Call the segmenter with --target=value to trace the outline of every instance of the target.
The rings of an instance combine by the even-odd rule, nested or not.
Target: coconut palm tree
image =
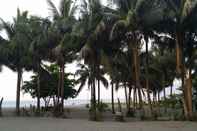
[[[17,76],[17,83],[16,102],[16,114],[19,115],[20,115],[20,109],[19,111],[20,105],[20,94],[21,82],[23,71],[25,68],[30,59],[29,60],[28,49],[30,44],[28,43],[28,39],[24,34],[24,32],[26,32],[28,20],[27,15],[29,14],[26,12],[20,12],[19,8],[17,11],[17,15],[14,19],[14,23],[12,24],[9,23],[2,20],[1,21],[1,25],[4,30],[5,30],[8,37],[8,41],[6,45],[5,46],[5,51],[6,49],[4,56],[6,57],[6,61],[5,65],[7,66],[14,71],[16,71],[18,75]]]
[[[85,64],[87,64],[90,69],[94,75],[99,75],[95,77],[94,76],[95,80],[93,82],[92,89],[95,90],[96,85],[95,85],[97,80],[98,82],[98,103],[100,103],[100,81],[99,77],[101,73],[101,61],[102,57],[103,47],[105,44],[105,42],[103,42],[103,35],[105,38],[107,37],[102,34],[106,28],[104,20],[106,15],[104,10],[108,10],[108,8],[102,5],[100,0],[85,0],[80,4],[82,4],[80,10],[81,14],[80,15],[80,19],[79,23],[78,28],[75,29],[77,33],[76,33],[80,40],[79,44],[81,55],[84,60]],[[95,91],[93,91],[92,96],[92,100],[94,100],[95,96],[96,96]],[[94,106],[94,113],[96,110],[96,103],[92,103],[92,106]],[[93,101],[91,102],[95,102],[97,101]]]
[[[192,115],[192,95],[190,89],[191,91],[191,87],[185,87],[184,89],[185,81],[186,70],[185,65],[185,58],[183,50],[184,50],[185,45],[184,40],[185,42],[185,34],[188,30],[193,28],[195,27],[194,24],[196,21],[197,1],[196,0],[190,1],[192,0],[175,0],[173,1],[167,0],[164,1],[167,3],[166,16],[166,22],[167,20],[169,24],[170,23],[171,28],[170,28],[173,33],[174,37],[175,35],[176,45],[176,52],[177,74],[180,75],[181,75],[183,92],[184,96],[184,102],[182,103],[185,103],[184,107],[185,117],[188,119],[190,119]],[[186,96],[186,92],[190,92],[190,94]]]
[[[75,5],[72,0],[61,0],[59,9],[57,8],[51,0],[47,0],[47,2],[50,8],[53,20],[53,29],[54,27],[56,34],[54,35],[58,36],[58,40],[57,38],[55,42],[57,46],[53,49],[53,54],[56,60],[56,61],[60,67],[59,82],[59,91],[58,95],[61,96],[61,112],[63,111],[64,103],[63,94],[64,96],[64,87],[63,89],[64,82],[63,78],[65,71],[65,64],[71,62],[72,62],[74,54],[75,54],[73,45],[75,45],[72,42],[72,37],[71,33],[73,29],[73,27],[76,22],[75,15],[77,7]]]
[[[40,113],[40,77],[40,73],[42,66],[41,68],[42,63],[42,60],[47,60],[48,53],[50,50],[49,46],[48,48],[48,41],[47,43],[48,36],[47,38],[48,29],[50,25],[50,23],[47,19],[43,19],[35,16],[31,16],[28,23],[29,27],[28,25],[29,32],[27,33],[26,31],[26,35],[28,36],[30,43],[31,44],[29,49],[29,53],[31,57],[31,63],[30,68],[36,73],[37,73],[37,110],[38,116]]]
[[[94,111],[97,108],[95,107],[96,105],[95,88],[94,86],[95,84],[95,80],[98,79],[99,79],[102,84],[107,88],[108,86],[108,80],[104,77],[103,72],[104,73],[102,70],[99,74],[94,74],[96,73],[91,70],[93,68],[88,67],[85,65],[79,64],[80,69],[76,71],[75,75],[76,77],[80,76],[79,77],[76,82],[80,84],[78,89],[78,93],[80,93],[82,89],[83,89],[86,84],[88,85],[88,89],[91,89],[91,109],[93,109],[94,117],[93,120],[97,120],[96,113],[95,115],[96,111]],[[101,73],[102,71],[103,73]],[[91,115],[90,117],[92,117]]]
[[[114,25],[111,32],[111,39],[113,39],[113,37],[117,36],[116,30],[123,29],[124,29],[123,32],[126,36],[127,34],[128,44],[128,49],[133,53],[132,57],[134,70],[135,82],[135,86],[138,90],[138,94],[140,103],[140,107],[142,108],[142,98],[140,88],[141,88],[140,81],[140,74],[139,59],[139,55],[141,40],[143,35],[143,31],[144,27],[147,27],[152,25],[157,22],[161,19],[161,15],[157,15],[163,12],[162,11],[159,7],[160,7],[161,3],[157,1],[137,0],[132,1],[126,0],[117,0],[116,3],[118,7],[118,12],[119,19]],[[150,18],[150,16],[154,16]]]

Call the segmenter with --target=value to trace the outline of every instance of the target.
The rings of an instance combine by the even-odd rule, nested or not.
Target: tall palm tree
[[[79,64],[80,69],[76,71],[75,76],[78,77],[79,77],[76,82],[80,84],[78,89],[78,93],[80,93],[82,89],[83,89],[86,84],[88,85],[88,89],[91,89],[91,109],[95,110],[96,103],[95,90],[94,83],[95,85],[95,79],[99,79],[102,84],[107,88],[108,86],[108,80],[102,75],[104,74],[98,73],[100,74],[95,74],[91,69],[93,68],[90,68],[85,65]],[[97,120],[96,116],[98,115],[94,114],[93,119],[93,120]],[[92,112],[95,113],[96,113],[96,111]]]
[[[181,75],[183,92],[184,96],[184,102],[182,103],[185,103],[184,108],[185,116],[188,120],[189,119],[192,117],[192,95],[190,89],[191,91],[191,86],[189,90],[189,88],[184,86],[185,84],[185,77],[186,73],[185,64],[185,58],[183,50],[184,50],[185,44],[184,42],[185,38],[185,33],[190,29],[194,28],[194,24],[192,24],[196,22],[197,0],[190,1],[192,0],[176,0],[172,1],[168,0],[165,0],[167,4],[166,15],[167,20],[170,24],[171,26],[171,30],[175,36],[176,44],[176,52],[177,70],[177,74],[180,75]],[[185,93],[189,91],[191,93],[188,95]]]
[[[61,111],[63,111],[64,103],[63,94],[64,96],[64,87],[63,89],[64,82],[63,78],[65,71],[65,64],[69,62],[72,62],[74,54],[74,50],[73,46],[71,33],[73,29],[73,25],[74,25],[76,21],[75,16],[76,11],[77,7],[75,5],[72,0],[61,0],[59,9],[57,8],[51,0],[47,0],[47,2],[50,7],[50,8],[52,15],[54,25],[53,26],[58,36],[56,43],[57,46],[53,49],[53,53],[57,61],[56,61],[60,67],[59,82],[59,94],[57,95],[61,96]]]
[[[100,0],[83,0],[82,3],[80,10],[80,19],[78,28],[76,28],[77,35],[80,39],[79,45],[82,56],[84,59],[85,65],[86,63],[94,75],[99,75],[94,77],[93,88],[91,89],[95,90],[96,85],[95,85],[97,80],[98,82],[98,102],[100,102],[100,81],[99,77],[101,73],[102,75],[101,68],[101,61],[102,57],[103,47],[106,43],[102,41],[104,37],[102,36],[107,37],[102,34],[103,32],[106,28],[105,24],[104,19],[106,15],[104,10],[108,10],[108,8],[102,5]],[[94,107],[94,112],[97,111],[95,107],[96,103],[91,103]],[[94,94],[95,92],[93,91],[92,97],[95,98],[96,94]]]
[[[156,1],[138,0],[131,1],[127,0],[117,0],[116,3],[117,4],[119,13],[118,12],[119,19],[114,25],[111,32],[111,40],[117,34],[116,31],[122,28],[129,41],[127,42],[128,44],[128,49],[133,52],[132,56],[135,78],[135,87],[139,89],[138,92],[139,99],[140,103],[140,107],[142,108],[142,98],[140,90],[141,86],[140,83],[140,79],[139,54],[142,35],[142,32],[143,26],[148,26],[152,25],[158,21],[160,20],[161,16],[156,14],[160,14],[163,10],[159,9],[160,4]],[[150,16],[154,16],[150,18]],[[149,5],[151,6],[146,6]]]
[[[18,75],[17,76],[17,83],[16,102],[16,114],[19,115],[20,115],[20,109],[19,111],[20,105],[20,92],[22,75],[23,71],[29,60],[28,51],[27,49],[29,48],[28,38],[24,35],[24,32],[26,32],[28,20],[27,17],[28,13],[26,12],[20,12],[19,8],[17,11],[17,15],[14,19],[14,23],[12,24],[6,22],[2,20],[1,19],[1,24],[4,30],[5,30],[8,37],[8,41],[5,47],[7,50],[6,55],[5,53],[6,60],[7,62],[5,63],[6,65],[7,66],[14,71],[16,71]]]
[[[32,59],[31,58],[31,63],[30,68],[36,73],[37,73],[37,108],[38,116],[40,113],[40,77],[41,70],[42,60],[46,60],[48,55],[48,53],[50,50],[50,48],[48,46],[47,39],[48,39],[47,35],[49,26],[50,26],[50,22],[48,20],[44,19],[35,16],[31,16],[29,20],[29,28],[28,26],[29,32],[25,34],[29,35],[28,36],[30,43],[31,44],[29,49],[29,53]]]

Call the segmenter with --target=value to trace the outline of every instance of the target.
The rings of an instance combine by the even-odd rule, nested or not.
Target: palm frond
[[[49,11],[50,10],[53,17],[53,19],[55,19],[59,17],[60,15],[58,10],[54,4],[51,0],[47,0],[47,3],[49,7]]]
[[[128,26],[128,22],[124,20],[120,20],[118,21],[114,24],[110,33],[110,40],[113,40],[115,36],[115,33],[117,33],[118,28],[126,28]]]
[[[97,79],[99,79],[106,89],[108,89],[108,84],[109,86],[108,81],[104,76],[101,76]]]
[[[13,37],[15,34],[15,30],[14,32],[13,25],[11,23],[7,22],[6,22],[1,18],[0,17],[1,25],[0,23],[0,28],[5,30],[7,34],[9,39]]]

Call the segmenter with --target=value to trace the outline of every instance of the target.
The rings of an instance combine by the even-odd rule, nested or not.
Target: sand
[[[39,118],[11,117],[3,117],[5,118],[0,118],[0,131],[196,131],[197,129],[197,123],[191,122],[139,122],[126,122],[122,123],[116,122],[111,122],[107,121],[103,122],[92,122],[85,119],[65,119],[45,118]]]
[[[74,109],[69,109],[70,115],[69,119],[60,119],[48,117],[49,118],[27,117],[14,117],[14,109],[4,109],[3,111],[4,117],[0,117],[0,131],[197,131],[197,122],[176,122],[172,121],[154,122],[142,122],[134,120],[126,120],[128,121],[122,123],[120,122],[114,122],[113,117],[110,112],[106,112],[104,115],[104,121],[100,122],[93,122],[88,120],[88,110],[84,108],[76,108]]]

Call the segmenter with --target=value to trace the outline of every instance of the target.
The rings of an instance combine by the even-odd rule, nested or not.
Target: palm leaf
[[[58,10],[54,4],[51,0],[47,0],[47,4],[49,5],[49,9],[51,12],[54,19],[58,18],[60,15],[58,11]]]

